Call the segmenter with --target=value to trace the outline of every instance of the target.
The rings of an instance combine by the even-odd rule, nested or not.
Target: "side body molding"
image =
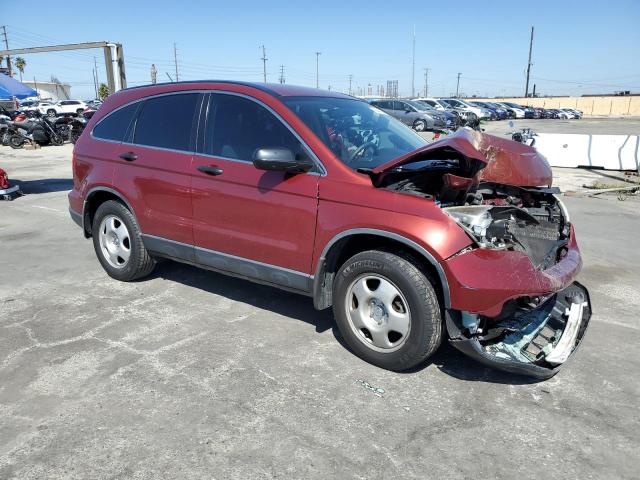
[[[377,229],[361,228],[357,228],[344,231],[333,237],[325,246],[318,260],[314,278],[313,292],[314,296],[314,303],[317,308],[327,308],[322,303],[322,291],[325,274],[325,266],[328,253],[337,242],[347,237],[360,234],[380,236],[397,241],[406,245],[420,254],[434,267],[437,273],[441,284],[445,308],[450,308],[450,291],[446,275],[441,265],[433,256],[430,252],[415,242],[407,238],[395,233]]]

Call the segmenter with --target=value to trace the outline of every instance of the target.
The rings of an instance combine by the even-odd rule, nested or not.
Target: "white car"
[[[46,115],[50,117],[54,117],[61,114],[75,114],[83,112],[87,107],[86,103],[82,101],[74,100],[63,100],[56,103],[49,105],[42,106],[38,106],[38,110],[41,114]]]
[[[525,116],[525,111],[523,107],[519,105],[512,103],[502,102],[501,105],[502,105],[509,110],[513,111],[515,115],[516,118],[524,118]]]
[[[437,110],[443,111],[447,110],[451,110],[452,108],[442,103],[437,99],[428,97],[421,97],[414,99],[416,100],[424,103],[432,107]]]
[[[455,109],[460,111],[464,111],[474,113],[478,118],[483,119],[488,117],[488,116],[483,109],[472,105],[462,100],[458,99],[450,98],[445,99],[438,99],[438,101]]]
[[[20,102],[20,110],[28,114],[33,112],[40,111],[40,108],[47,108],[53,106],[54,104],[53,102],[45,101],[29,101],[25,102]]]

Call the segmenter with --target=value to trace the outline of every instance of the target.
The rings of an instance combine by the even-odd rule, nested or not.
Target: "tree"
[[[107,85],[103,83],[101,83],[98,90],[98,95],[103,101],[109,94],[109,90]]]
[[[20,81],[22,81],[22,77],[26,66],[26,62],[24,58],[20,57],[16,57],[14,63],[17,69],[19,70],[20,74]]]

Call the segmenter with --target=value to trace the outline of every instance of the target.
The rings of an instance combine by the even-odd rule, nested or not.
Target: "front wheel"
[[[419,132],[425,131],[427,127],[427,125],[425,121],[423,120],[417,120],[414,124],[414,129]]]
[[[143,243],[139,226],[133,214],[122,204],[113,200],[109,200],[100,205],[93,219],[92,230],[93,243],[96,254],[101,264],[110,277],[123,281],[132,281],[149,275],[155,267],[155,262],[148,253]]]
[[[22,148],[25,142],[24,138],[19,135],[11,135],[9,138],[8,143],[10,147],[14,149],[18,149]]]
[[[333,309],[337,325],[345,341],[354,353],[366,361],[383,368],[395,371],[407,370],[421,363],[436,351],[442,340],[442,319],[439,304],[432,281],[411,257],[380,250],[371,250],[357,254],[346,261],[337,274],[333,288]]]
[[[52,145],[56,146],[60,146],[64,144],[64,140],[62,136],[58,134],[54,134],[56,135],[52,135],[50,139]]]

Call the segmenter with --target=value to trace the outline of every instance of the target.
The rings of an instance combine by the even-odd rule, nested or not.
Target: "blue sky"
[[[173,44],[177,43],[180,80],[211,78],[262,81],[261,45],[266,45],[268,81],[278,82],[280,65],[284,65],[286,83],[315,86],[316,51],[320,51],[320,87],[347,91],[349,74],[353,75],[353,91],[386,84],[386,80],[398,80],[400,95],[411,94],[411,37],[414,24],[416,29],[416,91],[424,88],[424,67],[429,67],[429,95],[443,96],[455,93],[457,72],[461,72],[460,92],[469,95],[523,95],[530,26],[535,26],[532,77],[540,94],[575,94],[609,92],[624,89],[640,92],[640,0],[585,1],[567,0],[522,2],[506,1],[389,1],[348,2],[254,1],[220,2],[216,1],[116,0],[96,2],[68,0],[61,4],[39,1],[0,0],[0,25],[6,25],[11,47],[104,40],[123,43],[129,86],[149,82],[151,62],[157,65],[159,82],[168,80],[165,71],[174,77]],[[106,79],[100,50],[26,55],[25,78],[49,79],[52,74],[73,86],[72,95],[81,98],[93,98],[92,59],[97,56],[100,80]]]

